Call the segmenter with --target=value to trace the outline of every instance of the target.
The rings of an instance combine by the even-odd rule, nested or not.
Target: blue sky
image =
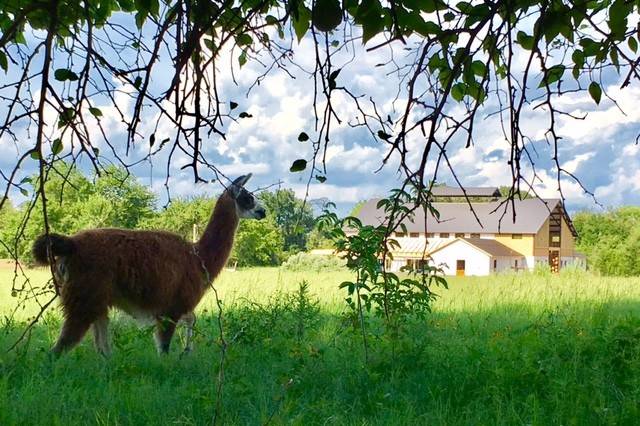
[[[233,64],[236,84],[227,66],[220,66],[220,97],[239,103],[238,111],[248,111],[254,117],[227,123],[225,140],[213,137],[204,141],[204,155],[230,177],[251,172],[254,176],[248,187],[252,189],[273,185],[294,189],[301,198],[305,195],[309,172],[289,173],[289,166],[297,158],[311,159],[312,145],[296,140],[302,130],[314,138],[313,82],[305,72],[292,67],[293,78],[281,71],[274,71],[248,93],[248,88],[265,69],[259,62],[251,61],[239,69],[236,59],[238,52],[231,56],[226,52],[219,64]],[[574,115],[587,115],[583,121],[560,117],[558,128],[563,139],[559,147],[560,163],[578,177],[587,189],[595,194],[597,201],[606,207],[640,204],[640,154],[636,139],[640,132],[639,83],[635,81],[623,91],[619,89],[622,78],[609,73],[603,76],[603,88],[616,100],[617,104],[604,97],[598,107],[586,93],[565,95],[556,102]],[[393,160],[379,171],[387,147],[362,129],[349,126],[357,114],[353,103],[339,94],[333,100],[335,108],[344,120],[343,125],[335,128],[326,154],[327,179],[325,183],[311,182],[308,198],[327,198],[337,203],[344,212],[357,201],[384,195],[401,181]],[[473,146],[464,149],[463,141],[454,141],[447,151],[462,183],[469,186],[501,186],[509,183],[508,145],[504,140],[497,117],[488,117],[497,105],[490,100],[478,116]],[[402,96],[395,102],[399,82],[376,65],[389,59],[390,55],[399,56],[402,49],[380,49],[366,54],[357,42],[349,53],[335,58],[335,65],[344,67],[337,84],[347,86],[353,93],[374,98],[383,113],[397,117],[403,105]],[[546,124],[544,113],[530,109],[523,116],[523,122],[533,140],[534,158],[539,179],[534,187],[543,197],[558,197],[552,152],[544,139]],[[184,197],[217,193],[222,189],[218,183],[194,184],[192,172],[179,170],[187,160],[178,155],[172,167],[169,185],[172,196]],[[134,170],[140,182],[150,186],[163,200],[166,152],[162,152],[151,161],[140,164]],[[562,188],[569,210],[601,209],[572,179],[562,179]],[[126,129],[112,107],[105,103],[99,106],[105,115],[100,120],[114,144],[122,146]],[[156,112],[150,111],[142,119],[141,133],[150,135],[155,129],[157,141],[171,136],[175,128],[166,120],[160,120]],[[28,146],[29,138],[25,136],[25,143],[16,145],[6,139],[0,140],[0,166],[4,171],[16,157],[16,153]],[[307,37],[296,48],[295,60],[306,70],[312,69],[311,40]],[[153,84],[160,89],[171,77],[170,68],[154,76]],[[147,153],[149,147],[143,142],[128,157],[132,162]],[[122,92],[116,99],[121,108],[130,108],[133,101]],[[441,182],[453,184],[451,176],[443,168],[438,177]],[[421,140],[410,141],[413,156],[420,152]],[[101,147],[101,152],[108,156],[106,147]],[[204,171],[205,179],[214,176]],[[19,203],[20,194],[12,194]]]

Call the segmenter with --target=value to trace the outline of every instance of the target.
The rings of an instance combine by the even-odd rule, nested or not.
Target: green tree
[[[640,275],[640,263],[637,258],[637,254],[640,247],[640,207],[623,207],[618,209],[601,213],[583,212],[576,214],[573,221],[578,233],[577,248],[586,254],[588,261],[592,268],[605,275],[616,275],[627,276]]]
[[[296,197],[294,191],[290,189],[280,189],[273,192],[262,192],[259,197],[267,211],[267,216],[272,218],[280,229],[284,240],[283,250],[287,252],[295,252],[307,249],[307,240],[309,232],[313,229],[315,222],[311,206]]]
[[[237,261],[238,266],[263,266],[276,265],[280,264],[282,260],[284,239],[281,231],[272,218],[268,218],[260,221],[250,220],[241,221],[238,229],[232,254],[231,261]]]
[[[166,208],[155,215],[145,220],[141,225],[142,228],[149,229],[161,229],[176,233],[180,235],[188,241],[193,240],[193,227],[196,226],[196,237],[199,237],[205,228],[213,211],[216,199],[204,196],[190,198],[182,199],[174,199]]]
[[[125,170],[112,167],[106,168],[100,176],[96,175],[90,180],[76,168],[60,162],[45,183],[45,190],[49,199],[47,206],[47,221],[50,231],[65,234],[71,234],[83,229],[99,227],[114,227],[133,228],[154,214],[153,209],[156,198],[148,189],[137,182],[134,176],[126,174]],[[8,213],[0,229],[0,238],[18,257],[27,261],[31,259],[30,247],[34,239],[45,231],[44,217],[39,205],[27,202],[14,211]],[[34,176],[31,180],[35,189],[39,186],[38,176]]]

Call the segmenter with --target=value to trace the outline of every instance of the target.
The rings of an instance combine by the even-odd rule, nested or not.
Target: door
[[[456,275],[459,276],[464,276],[465,274],[465,260],[457,260],[456,263]]]
[[[560,268],[559,256],[559,252],[557,251],[551,251],[549,254],[549,264],[551,272],[556,273],[558,273]]]

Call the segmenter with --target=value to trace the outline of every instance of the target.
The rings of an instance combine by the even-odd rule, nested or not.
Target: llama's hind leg
[[[94,337],[94,342],[97,352],[106,357],[111,356],[111,351],[109,338],[108,327],[109,320],[107,313],[96,320],[92,325]]]
[[[184,321],[186,328],[186,335],[184,352],[186,353],[190,352],[193,348],[193,341],[192,343],[193,335],[193,331],[196,320],[196,314],[192,311],[182,316],[182,321]]]
[[[159,353],[163,354],[167,354],[169,351],[171,340],[175,331],[177,323],[177,319],[168,317],[161,317],[156,320],[156,330],[155,337],[157,349]]]

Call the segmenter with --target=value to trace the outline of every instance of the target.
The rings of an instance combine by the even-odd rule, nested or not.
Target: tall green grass
[[[224,272],[215,285],[223,301],[228,346],[222,400],[222,424],[418,424],[467,425],[521,424],[534,425],[637,424],[640,402],[640,278],[604,278],[582,273],[501,275],[481,278],[450,278],[449,289],[435,289],[440,296],[426,320],[410,319],[400,334],[391,336],[375,318],[368,321],[371,351],[365,366],[361,336],[347,319],[338,284],[350,276],[346,271],[314,273],[290,272],[272,267]],[[208,424],[214,412],[220,352],[215,301],[210,293],[200,305],[194,353],[179,357],[180,338],[174,340],[172,354],[162,358],[153,351],[152,330],[117,314],[112,324],[114,355],[106,361],[94,352],[89,336],[78,348],[54,362],[46,354],[59,331],[59,314],[54,309],[31,333],[29,344],[9,353],[5,352],[35,310],[31,305],[16,313],[14,322],[0,324],[0,424]],[[11,271],[0,271],[0,317],[9,313],[17,301],[9,295]],[[48,279],[47,270],[28,272],[34,283]],[[296,293],[302,280],[309,282],[308,294]]]

